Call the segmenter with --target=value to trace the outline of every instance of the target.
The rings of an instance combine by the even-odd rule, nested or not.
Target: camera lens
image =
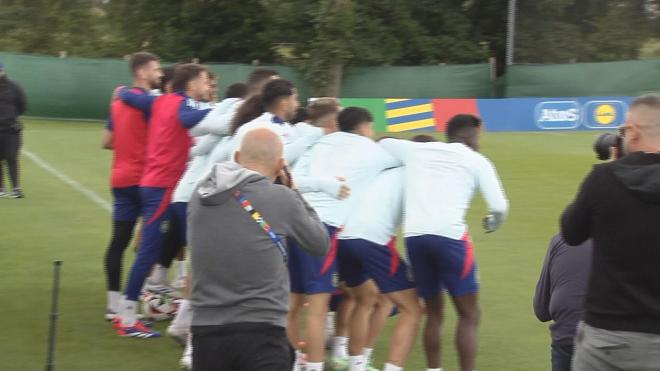
[[[614,134],[608,133],[604,133],[599,136],[596,140],[594,144],[594,150],[599,160],[609,160],[611,156],[611,148],[617,146],[618,142],[618,136]]]

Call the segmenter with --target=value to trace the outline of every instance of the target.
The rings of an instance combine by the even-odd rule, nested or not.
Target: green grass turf
[[[137,371],[176,370],[181,350],[169,339],[142,340],[118,338],[102,318],[105,302],[105,292],[102,259],[109,236],[110,222],[109,213],[23,156],[22,163],[23,188],[28,198],[20,200],[0,199],[0,282],[5,302],[0,319],[0,370],[42,370],[45,358],[53,259],[63,259],[62,279],[56,355],[57,370],[128,370]],[[532,297],[548,241],[558,228],[558,215],[571,199],[578,185],[594,160],[590,147],[595,133],[523,133],[485,134],[482,151],[496,164],[511,202],[511,217],[499,232],[487,235],[480,230],[480,219],[486,211],[480,198],[475,202],[469,216],[480,271],[483,318],[480,332],[478,368],[482,370],[524,371],[549,369],[549,336],[546,326],[535,319],[532,310]],[[100,149],[101,124],[28,120],[25,135],[25,147],[64,173],[109,201],[108,176],[110,153]],[[454,310],[448,305],[447,323],[444,332],[444,370],[457,370],[453,341]],[[424,358],[419,341],[407,364],[407,370],[424,370]],[[386,351],[391,320],[377,345],[376,358],[380,366]],[[131,252],[125,255],[127,264],[134,257]],[[164,323],[157,327],[164,331]]]

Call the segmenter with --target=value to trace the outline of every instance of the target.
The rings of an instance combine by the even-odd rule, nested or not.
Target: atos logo
[[[579,126],[580,120],[580,105],[575,101],[546,101],[538,104],[535,108],[535,122],[539,128],[547,130],[554,130],[573,129]]]
[[[583,122],[586,127],[594,129],[607,129],[616,128],[622,125],[624,121],[627,108],[626,103],[618,100],[605,100],[601,101],[589,101],[584,106],[584,113]]]

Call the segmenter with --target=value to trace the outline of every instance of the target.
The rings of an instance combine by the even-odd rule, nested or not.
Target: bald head
[[[639,152],[646,152],[651,153],[660,152],[660,94],[646,94],[635,99],[631,104],[625,123],[622,128],[624,137],[624,148],[626,153]]]
[[[283,155],[283,145],[279,136],[272,130],[268,128],[255,128],[247,132],[243,138],[239,150],[236,154],[236,162],[248,169],[258,172],[267,177],[273,179],[278,175],[284,164]]]
[[[654,137],[660,137],[660,94],[648,94],[636,98],[631,105],[630,114],[632,123],[640,127],[640,128],[647,136]]]

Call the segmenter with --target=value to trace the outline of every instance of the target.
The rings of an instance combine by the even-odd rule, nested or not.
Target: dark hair
[[[230,127],[230,132],[233,136],[239,128],[243,125],[255,119],[261,115],[265,110],[262,103],[262,96],[258,94],[250,97],[243,102],[240,106],[232,119]]]
[[[334,114],[338,114],[340,111],[340,105],[336,98],[318,98],[309,103],[307,108],[309,119],[312,123],[314,123],[321,118],[327,115]]]
[[[281,79],[269,81],[264,87],[262,93],[262,102],[265,109],[272,106],[276,103],[283,98],[289,97],[295,94],[295,86],[290,81]]]
[[[265,68],[257,68],[252,71],[248,77],[247,82],[247,86],[249,90],[253,92],[258,87],[265,81],[270,79],[274,76],[279,76],[276,70]],[[259,93],[258,91],[254,93]]]
[[[429,142],[435,142],[438,140],[432,136],[424,134],[419,134],[421,135],[417,135],[411,138],[411,141],[416,142],[424,143]]]
[[[129,60],[129,67],[132,74],[135,75],[136,71],[152,61],[159,61],[159,58],[155,55],[151,53],[145,52],[137,52],[130,55]]]
[[[240,83],[235,83],[228,86],[225,92],[225,98],[243,98],[246,96],[247,92],[247,84],[238,82]]]
[[[294,116],[291,120],[291,123],[295,124],[298,123],[303,122],[309,119],[310,117],[308,112],[308,108],[303,106],[299,106]]]
[[[459,114],[454,116],[447,122],[446,131],[446,136],[449,142],[457,141],[463,142],[463,140],[458,139],[464,139],[471,136],[475,133],[475,130],[480,128],[482,124],[481,120],[476,116],[469,114]]]
[[[363,108],[359,107],[347,107],[340,112],[338,116],[338,125],[340,130],[344,132],[352,132],[356,130],[359,125],[366,123],[373,122],[373,117],[369,111]]]
[[[161,87],[164,93],[167,84],[171,82],[171,81],[174,76],[174,72],[177,66],[173,65],[174,66],[170,66],[162,68]]]
[[[188,63],[186,64],[182,64],[176,67],[172,80],[172,89],[175,91],[185,91],[189,82],[195,79],[200,76],[203,72],[209,72],[204,66],[198,64],[192,63]]]
[[[277,79],[269,82],[265,85],[261,94],[254,95],[244,101],[234,116],[230,130],[233,136],[242,125],[255,119],[265,112],[268,107],[270,107],[282,98],[292,96],[295,92],[295,88],[293,84],[287,80]]]

